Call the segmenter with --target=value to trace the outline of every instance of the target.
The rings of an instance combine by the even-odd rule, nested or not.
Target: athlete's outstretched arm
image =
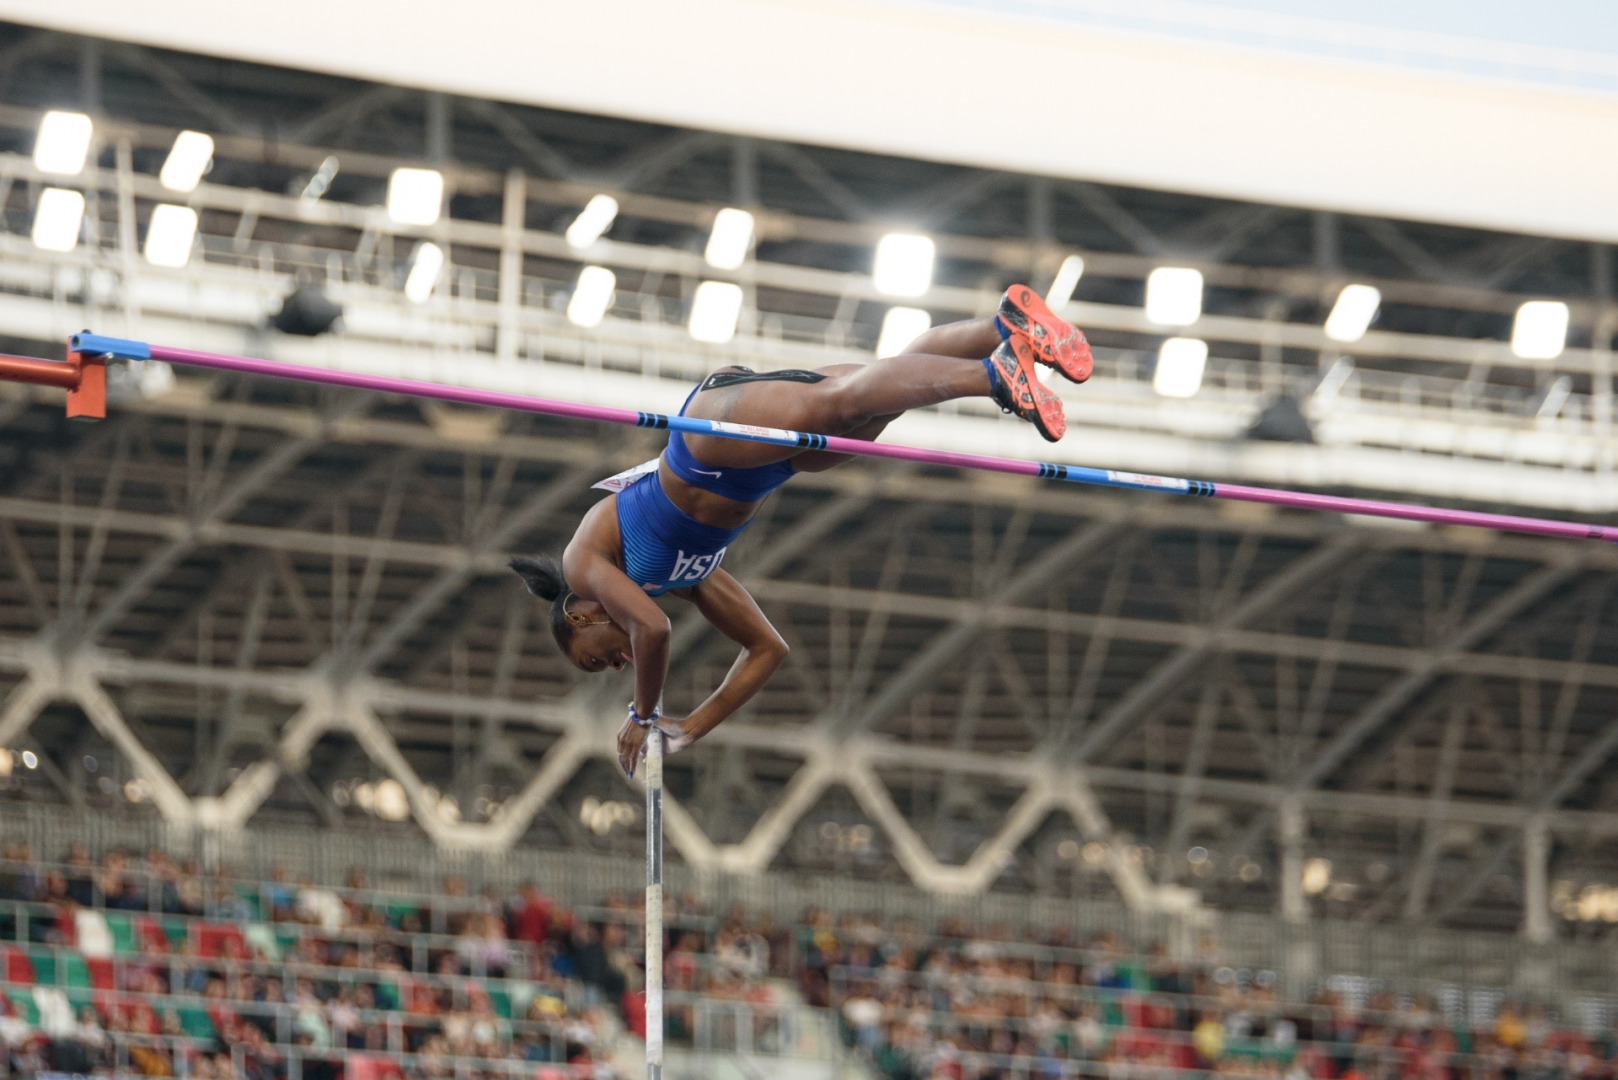
[[[634,706],[638,715],[651,716],[660,702],[667,674],[670,627],[668,617],[648,596],[615,565],[597,552],[586,549],[576,551],[571,543],[564,556],[564,571],[578,596],[599,602],[610,618],[629,635],[635,672]]]
[[[706,734],[749,701],[785,659],[789,648],[746,590],[727,572],[717,569],[699,585],[673,593],[691,601],[712,626],[743,647],[742,651],[717,690],[683,719],[666,719],[657,726],[669,736],[668,751],[682,749]],[[626,773],[632,777],[647,731],[627,722],[619,737],[619,759]]]

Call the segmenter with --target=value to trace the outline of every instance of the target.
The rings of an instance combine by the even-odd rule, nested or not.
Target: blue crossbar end
[[[150,347],[147,343],[92,334],[86,332],[73,335],[68,342],[71,351],[87,355],[97,355],[109,358],[140,360],[151,359]]]

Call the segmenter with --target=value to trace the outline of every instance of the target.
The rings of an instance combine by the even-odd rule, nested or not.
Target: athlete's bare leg
[[[964,397],[988,395],[991,385],[982,361],[1001,343],[994,318],[966,320],[933,328],[921,335],[906,353],[869,364],[837,364],[815,369],[827,379],[817,384],[765,381],[699,392],[685,412],[694,417],[873,440],[888,421],[910,409]],[[693,455],[716,467],[752,467],[801,455],[802,451],[703,436],[687,436]]]
[[[989,395],[991,382],[981,359],[908,353],[864,365],[834,365],[816,370],[827,378],[816,384],[761,380],[697,393],[685,411],[693,417],[847,437],[881,418],[890,419],[908,410],[965,397]],[[717,468],[754,467],[798,456],[801,450],[706,436],[687,436],[688,446],[699,461]]]

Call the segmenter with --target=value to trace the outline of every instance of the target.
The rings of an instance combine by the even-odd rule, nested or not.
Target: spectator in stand
[[[26,843],[14,843],[6,846],[0,860],[0,899],[32,901],[38,896],[41,885],[37,869],[33,864],[31,846]]]
[[[618,1001],[627,987],[624,977],[611,963],[602,939],[602,927],[594,923],[581,923],[575,932],[572,952],[578,978],[582,981],[586,989],[586,1001],[589,1006],[598,1005],[604,1001]]]
[[[466,921],[464,932],[456,949],[461,961],[461,974],[478,974],[498,978],[505,977],[512,958],[506,934],[504,920],[496,913],[470,916]]]
[[[307,924],[315,925],[328,932],[340,931],[346,923],[346,910],[341,900],[332,891],[317,887],[310,878],[301,879],[296,899],[296,909],[298,920]]]
[[[545,944],[551,931],[553,902],[530,880],[521,885],[519,896],[512,906],[510,920],[512,938],[539,946]]]
[[[69,847],[65,861],[66,865],[66,881],[67,893],[74,903],[82,907],[92,906],[95,901],[95,886],[96,870],[84,844],[75,842]]]
[[[272,866],[269,880],[262,893],[267,909],[264,916],[276,922],[295,921],[297,892],[292,886],[289,872],[285,866],[277,864]]]

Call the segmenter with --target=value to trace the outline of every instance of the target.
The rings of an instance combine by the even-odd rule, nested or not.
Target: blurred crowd
[[[1365,980],[1347,980],[1359,993],[1345,994],[1324,986],[1304,1000],[1283,1000],[1275,972],[1234,968],[1207,939],[1189,960],[1172,960],[1163,946],[1133,954],[1110,933],[1079,943],[1064,931],[1042,936],[954,924],[926,934],[916,926],[846,916],[835,924],[824,912],[811,912],[803,928],[802,979],[808,1001],[838,1008],[843,1036],[889,1080],[998,1080],[1002,1078],[1232,1076],[1288,1080],[1615,1080],[1618,1076],[1618,1027],[1597,1036],[1557,1023],[1547,1009],[1506,999],[1475,1024],[1440,1009],[1430,996],[1365,991]]]
[[[567,909],[530,882],[507,894],[446,878],[429,896],[378,890],[357,870],[333,888],[274,869],[266,879],[240,882],[159,852],[90,854],[75,844],[57,864],[41,864],[24,844],[0,850],[0,1037],[9,1071],[280,1080],[448,1080],[525,1076],[531,1080],[603,1080],[619,1076],[612,1048],[645,1031],[640,897],[610,896],[598,907]],[[753,1016],[747,1037],[761,1049],[786,1049],[779,1017],[796,1003],[831,1011],[847,1051],[886,1080],[1054,1080],[1061,1077],[1157,1077],[1222,1074],[1294,1080],[1549,1080],[1552,1076],[1618,1080],[1618,1039],[1575,1031],[1542,1009],[1508,1002],[1470,1025],[1425,997],[1322,989],[1307,1000],[1284,1000],[1273,972],[1236,968],[1207,940],[1187,958],[1117,940],[947,923],[935,926],[811,909],[789,925],[738,908],[716,915],[688,896],[666,906],[667,1029],[673,1044],[703,1042],[697,1029],[717,1014]]]

